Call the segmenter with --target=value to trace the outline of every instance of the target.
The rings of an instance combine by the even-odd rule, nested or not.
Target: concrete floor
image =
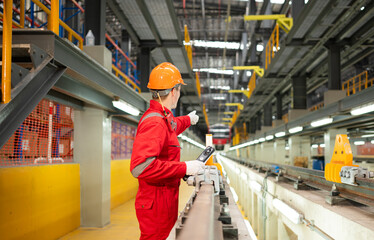
[[[135,199],[132,199],[111,211],[111,223],[103,228],[84,228],[82,227],[64,236],[59,240],[96,240],[100,239],[123,240],[130,240],[139,239],[140,233],[134,205]],[[193,192],[194,191],[194,187],[188,185],[182,180],[180,188],[179,207],[179,211],[182,211]]]

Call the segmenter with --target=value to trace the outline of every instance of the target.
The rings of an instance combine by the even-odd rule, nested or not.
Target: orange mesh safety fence
[[[73,162],[73,136],[74,130],[73,117],[74,113],[73,108],[44,99],[38,105],[19,127],[6,143],[0,150],[0,166],[28,165],[35,164],[43,164],[69,162]]]
[[[112,121],[112,130],[111,151],[111,156],[112,160],[127,159],[131,158],[132,151],[134,139],[135,137],[136,128],[125,124],[114,121]]]

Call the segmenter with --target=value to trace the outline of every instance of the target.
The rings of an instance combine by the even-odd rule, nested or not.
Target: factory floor
[[[84,228],[82,227],[64,236],[59,240],[96,240],[100,239],[123,240],[130,240],[139,239],[140,235],[138,224],[136,217],[134,205],[135,197],[116,208],[111,211],[111,220],[109,224],[103,228]],[[194,191],[194,187],[188,185],[183,181],[181,181],[180,189],[179,204],[179,212],[182,211],[185,205]]]

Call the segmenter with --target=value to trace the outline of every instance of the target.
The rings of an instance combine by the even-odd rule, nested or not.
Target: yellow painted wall
[[[111,163],[111,209],[112,209],[122,204],[130,199],[135,197],[137,192],[138,187],[138,183],[137,179],[132,176],[130,172],[130,160],[128,159],[126,160],[112,160]]]
[[[79,164],[55,164],[57,165],[34,166],[7,168],[0,168],[0,239],[25,239],[29,240],[56,239],[66,234],[80,226],[80,175]]]

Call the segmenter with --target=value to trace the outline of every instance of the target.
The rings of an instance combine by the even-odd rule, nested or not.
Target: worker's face
[[[176,87],[178,88],[173,88],[172,92],[171,90],[172,98],[172,105],[171,109],[175,109],[177,106],[178,101],[180,96],[180,92],[181,86]]]

